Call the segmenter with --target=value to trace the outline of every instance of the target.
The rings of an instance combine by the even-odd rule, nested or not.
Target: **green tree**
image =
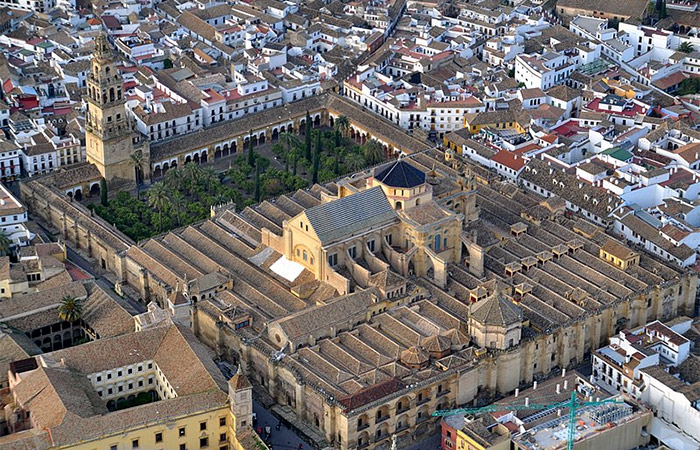
[[[694,45],[687,41],[682,43],[678,46],[677,51],[688,54],[693,52],[694,50]]]
[[[334,124],[334,129],[340,132],[343,138],[345,138],[350,127],[350,122],[347,116],[342,115],[335,119]]]
[[[248,147],[248,151],[247,162],[251,167],[255,165],[255,156],[253,148],[253,142],[252,129],[249,134]]]
[[[334,133],[334,137],[335,143],[334,147],[340,147],[342,143],[341,141],[342,135],[341,137],[341,132],[337,130],[335,130]]]
[[[685,95],[691,95],[695,94],[700,93],[700,78],[687,78],[680,83],[679,90],[675,93],[680,96]]]
[[[169,195],[169,200],[175,211],[177,225],[181,227],[181,212],[183,207],[185,203],[185,198],[183,194],[179,191],[175,190],[170,190]]]
[[[383,153],[383,149],[380,143],[374,140],[369,140],[363,147],[363,155],[365,159],[366,165],[373,165],[378,163],[382,161],[384,156]]]
[[[260,166],[256,161],[255,180],[254,189],[255,189],[254,193],[254,197],[256,202],[260,202],[261,198],[261,189],[260,170]]]
[[[668,17],[666,2],[667,1],[663,0],[661,4],[661,7],[659,11],[659,19],[663,19],[667,17]]]
[[[316,140],[315,151],[313,156],[312,179],[312,183],[318,183],[318,175],[320,163],[321,154],[322,150],[321,145],[321,135],[320,130],[316,135]]]
[[[357,171],[361,169],[366,166],[365,159],[361,154],[354,152],[347,154],[345,161],[348,171],[353,172]]]
[[[162,182],[157,182],[148,190],[148,202],[151,207],[156,209],[158,213],[158,220],[159,224],[158,229],[158,233],[162,232],[163,215],[163,211],[169,202],[168,191],[167,187]]]
[[[296,136],[289,132],[285,132],[280,134],[280,140],[283,144],[285,148],[285,153],[283,157],[285,161],[285,171],[288,171],[288,166],[290,157],[290,153],[294,147],[299,146],[299,140]]]
[[[307,160],[311,162],[312,154],[312,149],[311,122],[311,118],[309,113],[307,110],[305,120],[305,153],[304,155]]]
[[[9,236],[8,235],[3,229],[0,229],[0,255],[3,256],[10,254],[11,250],[12,243]]]
[[[168,170],[165,176],[164,181],[165,185],[174,190],[182,190],[184,187],[184,177],[183,170],[178,167],[175,167]]]
[[[108,204],[108,189],[107,185],[106,180],[103,176],[100,180],[100,201],[101,205],[106,207]]]
[[[83,304],[82,300],[76,298],[71,296],[64,296],[61,300],[61,302],[58,309],[59,319],[65,322],[74,323],[80,320],[83,314]]]
[[[135,171],[137,199],[140,199],[140,187],[143,182],[143,168],[146,161],[142,151],[138,150],[129,155],[129,160]]]
[[[297,175],[298,163],[298,152],[295,148],[292,152],[293,170],[293,175],[295,176]]]
[[[338,147],[334,148],[334,163],[333,170],[336,175],[340,175],[340,162],[341,158],[344,154],[345,150],[344,147]]]
[[[173,68],[173,61],[168,58],[166,58],[163,62],[164,69],[169,69]]]
[[[196,191],[196,187],[200,181],[203,177],[202,171],[195,163],[191,162],[185,165],[182,170],[182,174],[184,183],[183,184],[187,187],[187,191],[191,194]]]

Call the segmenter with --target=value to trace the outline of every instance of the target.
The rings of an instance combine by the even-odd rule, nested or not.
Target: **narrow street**
[[[262,429],[261,437],[265,438],[265,428],[269,426],[271,430],[271,435],[270,439],[266,441],[271,450],[284,449],[297,449],[312,450],[312,447],[306,443],[296,434],[289,428],[282,424],[278,432],[275,428],[279,422],[277,418],[269,411],[262,406],[258,401],[254,400],[253,408],[257,418],[255,427]]]

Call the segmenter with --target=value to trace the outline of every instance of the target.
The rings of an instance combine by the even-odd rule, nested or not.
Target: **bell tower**
[[[96,39],[91,71],[87,78],[87,100],[88,108],[85,127],[86,133],[86,149],[87,161],[95,165],[110,186],[134,183],[136,179],[136,170],[129,157],[135,150],[133,145],[139,141],[138,135],[134,133],[126,113],[122,77],[116,69],[116,60],[113,48],[104,33],[100,33]]]

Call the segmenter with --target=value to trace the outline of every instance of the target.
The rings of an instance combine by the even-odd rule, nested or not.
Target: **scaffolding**
[[[623,418],[632,414],[633,410],[632,406],[627,404],[607,404],[594,409],[588,413],[597,425],[603,425],[609,423],[617,423]]]

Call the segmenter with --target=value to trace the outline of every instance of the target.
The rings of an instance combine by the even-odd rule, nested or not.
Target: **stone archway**
[[[272,131],[272,141],[276,141],[279,137],[279,132],[277,128],[274,128]]]
[[[206,163],[208,160],[208,153],[207,151],[203,151],[201,154],[201,163]]]
[[[56,334],[53,338],[52,345],[52,351],[59,350],[63,348],[63,344],[61,335],[60,334]]]
[[[158,178],[162,176],[163,175],[162,170],[160,165],[156,165],[154,168],[153,173],[153,178]]]
[[[319,113],[313,120],[313,127],[316,128],[320,127],[321,119]]]
[[[200,164],[201,163],[200,159],[200,155],[198,153],[196,154],[195,154],[193,158],[193,162],[196,164]]]
[[[81,201],[83,198],[82,192],[81,188],[79,188],[75,190],[74,195],[74,199],[78,201]]]
[[[93,183],[90,187],[90,196],[93,197],[100,195],[100,187],[99,183]]]
[[[163,177],[166,174],[170,167],[168,162],[167,162],[163,164],[163,168],[162,171]]]
[[[185,159],[185,164],[191,163],[192,159],[191,155],[187,155]]]

